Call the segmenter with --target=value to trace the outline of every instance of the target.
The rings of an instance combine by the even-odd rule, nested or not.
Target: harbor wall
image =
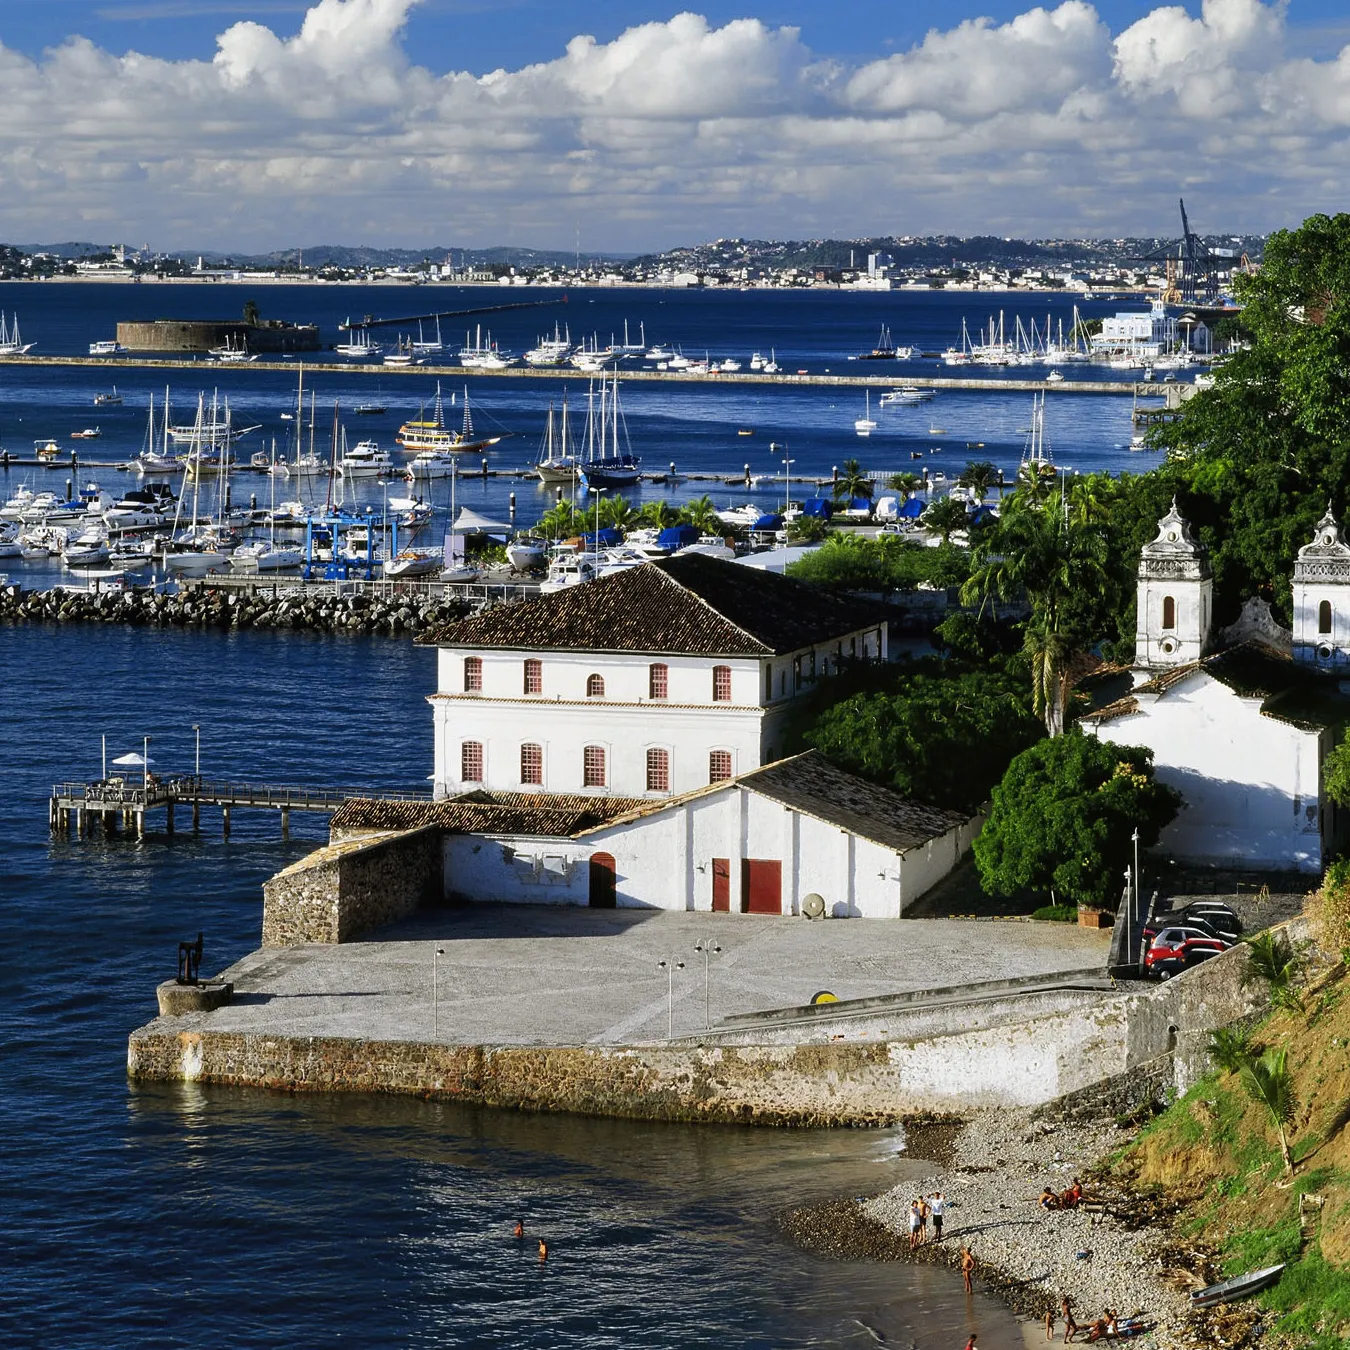
[[[293,946],[308,943],[335,944],[351,941],[370,931],[408,916],[425,903],[441,900],[441,830],[433,825],[414,830],[351,838],[322,847],[264,882],[263,947]]]
[[[1265,991],[1245,979],[1246,951],[1239,948],[1160,987],[1088,1000],[1049,1000],[1040,1014],[979,1026],[958,1003],[928,1035],[909,1039],[818,1039],[821,1026],[806,1027],[798,1044],[717,1044],[713,1038],[639,1046],[464,1045],[212,1029],[210,1013],[158,1019],[131,1035],[127,1072],[135,1079],[197,1082],[292,1091],[350,1091],[403,1094],[492,1106],[628,1118],[812,1126],[881,1124],[922,1115],[954,1115],[988,1107],[1029,1107],[1175,1091],[1200,1067],[1207,1033],[1263,1006]]]

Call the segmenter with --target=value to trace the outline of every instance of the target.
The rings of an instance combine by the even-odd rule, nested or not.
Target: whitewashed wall
[[[1137,695],[1142,711],[1102,723],[1084,723],[1084,728],[1106,741],[1152,748],[1157,778],[1180,791],[1187,804],[1161,837],[1159,847],[1176,860],[1211,865],[1236,865],[1320,872],[1323,864],[1320,791],[1323,733],[1301,729],[1260,713],[1261,699],[1243,698],[1209,675],[1200,671],[1162,696]]]
[[[621,907],[711,911],[713,899],[713,858],[728,859],[731,909],[741,908],[741,862],[747,857],[781,862],[781,913],[799,915],[802,897],[812,892],[822,895],[830,916],[893,919],[952,870],[968,846],[979,825],[973,821],[904,855],[777,803],[746,788],[730,787],[632,821],[588,834],[581,841],[519,837],[453,836],[445,842],[445,882],[447,893],[459,899],[531,903],[588,905],[590,855],[605,852],[615,859],[617,902]]]

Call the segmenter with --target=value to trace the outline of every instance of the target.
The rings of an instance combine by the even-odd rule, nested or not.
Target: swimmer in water
[[[513,1230],[513,1237],[520,1239],[525,1236],[525,1232],[522,1221],[517,1220]]]
[[[538,1256],[541,1263],[548,1259],[548,1247],[544,1239],[540,1238],[538,1245]]]

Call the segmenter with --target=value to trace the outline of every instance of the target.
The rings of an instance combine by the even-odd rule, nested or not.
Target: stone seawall
[[[293,946],[308,943],[339,944],[413,914],[421,905],[440,901],[441,830],[433,825],[409,831],[352,838],[320,848],[264,882],[263,947]]]
[[[165,1029],[188,1019],[163,1019],[131,1036],[127,1070],[135,1079],[189,1081],[296,1091],[351,1091],[400,1094],[500,1107],[635,1119],[740,1123],[789,1126],[883,1125],[924,1110],[916,1098],[902,1091],[886,1046],[820,1046],[722,1049],[458,1046],[406,1041],[393,1042],[332,1038],[281,1038],[250,1034]]]
[[[365,635],[415,635],[432,626],[463,617],[471,607],[463,601],[394,593],[390,596],[338,595],[332,590],[308,589],[260,581],[254,591],[220,590],[194,586],[171,595],[134,591],[73,589],[57,587],[47,591],[25,591],[15,584],[0,589],[0,622],[85,622],[126,623],[134,626],[288,630]]]

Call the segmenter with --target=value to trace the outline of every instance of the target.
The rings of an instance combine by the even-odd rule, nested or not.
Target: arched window
[[[1319,605],[1318,612],[1318,632],[1322,635],[1329,635],[1332,631],[1332,608],[1329,600],[1322,600]]]
[[[587,678],[586,689],[586,697],[591,698],[603,698],[605,694],[605,686],[603,677],[598,674],[592,674]]]
[[[655,700],[668,698],[668,665],[661,663],[654,663],[649,666],[649,698]]]
[[[542,663],[539,659],[531,658],[524,661],[524,669],[523,690],[525,694],[542,694]]]
[[[667,792],[670,787],[670,761],[669,752],[662,748],[649,748],[646,753],[646,786],[648,792]]]
[[[604,746],[586,745],[583,754],[583,785],[587,787],[606,787],[606,754]]]
[[[1176,628],[1176,608],[1174,596],[1164,596],[1163,604],[1162,629],[1167,630],[1172,630]]]
[[[543,754],[541,745],[534,743],[524,743],[520,750],[520,782],[526,785],[543,785]]]
[[[484,781],[484,756],[482,743],[474,741],[466,741],[461,744],[461,781],[478,783]]]
[[[731,667],[723,665],[713,667],[713,701],[731,701],[732,696],[731,673]]]
[[[465,692],[478,692],[482,690],[482,660],[478,657],[466,657],[464,661],[464,678],[463,687]]]
[[[732,778],[732,756],[730,751],[724,750],[712,750],[709,757],[709,783],[716,783]]]

